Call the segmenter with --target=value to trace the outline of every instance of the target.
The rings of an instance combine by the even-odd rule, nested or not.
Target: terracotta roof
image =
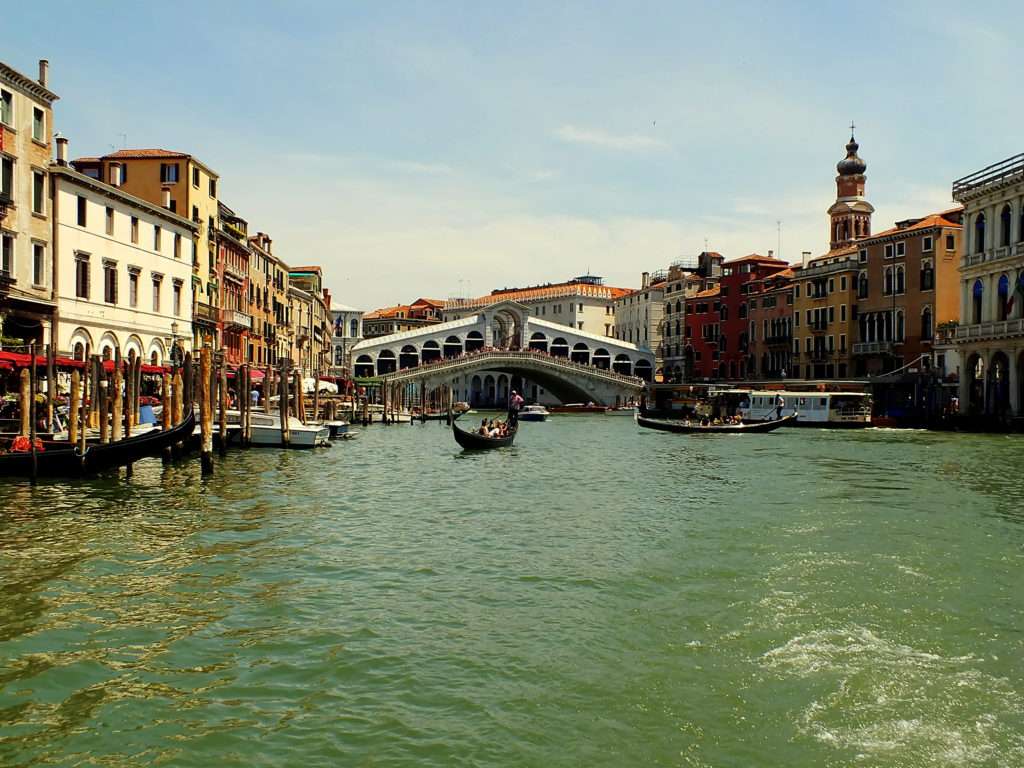
[[[708,289],[697,293],[693,298],[706,298],[720,295],[720,290],[719,286],[714,288]]]
[[[772,256],[765,256],[754,253],[746,256],[730,260],[723,262],[723,266],[744,262],[753,261],[769,263],[773,264],[786,263]]]
[[[168,158],[186,158],[191,156],[186,153],[155,148],[149,149],[123,149],[104,155],[102,159],[126,159],[149,158],[161,157]]]
[[[73,163],[92,163],[101,161],[99,157],[80,157],[73,161]]]
[[[814,258],[808,261],[808,266],[820,261],[845,255],[849,255],[857,252],[859,245],[862,241],[857,241],[856,243],[836,248],[820,256]]]
[[[962,226],[947,219],[941,214],[931,214],[912,225],[904,228],[894,227],[872,235],[859,242],[862,243],[899,233],[909,232],[940,227],[960,228]],[[944,213],[952,213],[955,211],[948,211]]]
[[[507,289],[497,290],[485,296],[469,299],[458,299],[445,302],[444,306],[448,308],[459,308],[483,306],[506,300],[525,301],[572,295],[617,299],[630,293],[632,289],[619,288],[585,283],[567,282],[520,289]]]
[[[395,306],[380,308],[367,313],[364,315],[364,319],[372,319],[394,317],[400,310],[408,310],[410,309],[409,305],[395,305]]]
[[[318,266],[297,266],[288,268],[290,272],[311,272],[322,273],[322,267]]]

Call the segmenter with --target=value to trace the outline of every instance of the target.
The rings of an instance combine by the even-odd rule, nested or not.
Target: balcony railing
[[[875,341],[873,342],[859,342],[853,344],[852,351],[854,355],[864,355],[887,354],[891,354],[893,349],[893,343],[886,341]]]
[[[962,257],[960,263],[962,268],[965,268],[989,262],[994,262],[1013,257],[1019,257],[1024,256],[1024,241],[1016,244],[997,247],[966,255]]]
[[[829,323],[826,321],[813,321],[807,324],[808,329],[815,332],[827,330]]]
[[[209,304],[201,302],[198,302],[196,306],[195,317],[196,321],[204,321],[210,323],[216,323],[218,319],[218,313],[217,308]]]
[[[1024,153],[1011,157],[954,181],[952,187],[953,199],[960,202],[967,193],[990,184],[1020,176],[1024,173]]]
[[[832,358],[833,351],[825,349],[814,349],[808,355],[811,361],[819,363],[826,362]]]
[[[784,334],[774,334],[765,337],[764,342],[769,345],[778,344],[790,344],[792,339],[792,333],[786,333]]]
[[[967,325],[961,325],[955,328],[955,334],[954,338],[957,343],[963,343],[971,341],[1020,336],[1024,335],[1024,317],[1012,320],[993,321]]]
[[[223,309],[221,314],[222,320],[225,326],[242,329],[250,329],[252,324],[252,320],[251,316],[237,310],[231,309]]]

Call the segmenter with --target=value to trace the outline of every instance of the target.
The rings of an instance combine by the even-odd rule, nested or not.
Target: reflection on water
[[[1020,598],[1024,529],[1016,491],[1024,463],[1017,438],[878,431],[782,430],[771,435],[695,439],[638,430],[624,418],[568,416],[524,426],[513,449],[462,454],[441,424],[367,429],[359,439],[317,452],[254,451],[230,454],[211,479],[201,479],[196,461],[170,467],[143,461],[132,478],[0,486],[0,762],[6,765],[626,765],[908,765],[1018,766],[1024,763],[1024,603]]]

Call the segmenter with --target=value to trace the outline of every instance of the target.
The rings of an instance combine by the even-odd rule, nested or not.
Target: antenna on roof
[[[782,259],[781,241],[782,237],[781,232],[782,231],[781,224],[782,224],[781,220],[777,220],[777,249],[776,253],[778,258]]]

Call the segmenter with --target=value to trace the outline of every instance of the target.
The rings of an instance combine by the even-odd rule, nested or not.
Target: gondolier
[[[508,414],[508,418],[510,426],[513,426],[517,424],[519,419],[519,412],[524,403],[524,399],[514,390],[513,390],[510,397]]]

